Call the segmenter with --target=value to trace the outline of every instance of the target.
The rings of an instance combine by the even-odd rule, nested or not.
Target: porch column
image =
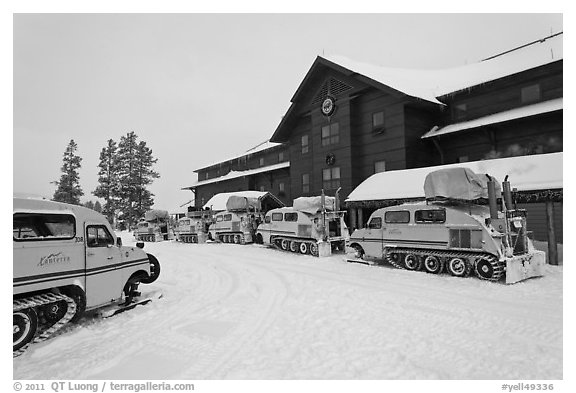
[[[363,214],[363,210],[364,209],[360,208],[358,210],[358,228],[363,228],[364,226]]]
[[[351,230],[355,230],[357,227],[357,208],[351,208],[350,211],[349,216],[350,214],[350,226]]]
[[[551,265],[558,265],[558,253],[555,233],[554,224],[554,215],[553,202],[549,200],[545,201],[546,209],[547,236],[548,246],[548,263]]]

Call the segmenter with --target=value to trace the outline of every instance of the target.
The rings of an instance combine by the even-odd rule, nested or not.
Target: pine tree
[[[137,136],[134,132],[130,132],[123,136],[118,144],[118,149],[117,154],[119,166],[118,174],[119,188],[118,186],[119,207],[130,226],[134,225],[154,203],[153,194],[145,188],[154,181],[152,179],[159,178],[159,174],[151,168],[157,161],[152,154],[152,150],[147,147],[145,142],[137,142]]]
[[[90,201],[88,201],[84,203],[84,206],[90,209],[94,210],[94,202]]]
[[[119,206],[119,175],[120,165],[118,161],[118,148],[117,144],[114,140],[110,139],[105,147],[101,150],[98,177],[99,184],[93,192],[95,196],[104,199],[105,203],[103,209],[97,201],[102,212],[110,222],[113,222],[115,213]]]
[[[79,176],[78,171],[81,166],[82,158],[76,154],[78,147],[74,140],[71,140],[66,149],[63,156],[63,164],[61,168],[62,175],[59,181],[53,181],[52,183],[58,185],[52,200],[62,202],[80,205],[80,197],[84,194],[79,183]]]
[[[102,207],[99,201],[97,201],[94,203],[94,207],[93,209],[97,212],[102,213]]]

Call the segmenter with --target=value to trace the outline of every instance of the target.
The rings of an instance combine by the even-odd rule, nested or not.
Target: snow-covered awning
[[[270,149],[283,145],[280,143],[271,142],[267,140],[251,148],[240,154],[234,155],[234,156],[223,159],[216,162],[212,162],[209,164],[205,164],[194,171],[197,172],[202,169],[207,168],[226,162],[234,160]]]
[[[451,124],[441,128],[435,127],[421,137],[423,139],[471,129],[492,124],[495,124],[542,114],[563,109],[563,98],[556,99],[525,106],[493,114],[472,120],[459,123]]]
[[[261,167],[254,169],[243,171],[231,171],[226,175],[206,180],[198,181],[192,185],[182,189],[191,189],[200,186],[228,180],[260,173],[267,172],[290,167],[290,162],[289,161],[267,166]]]
[[[563,188],[563,152],[555,153],[504,158],[421,168],[382,172],[372,175],[351,192],[345,202],[355,202],[381,200],[424,198],[424,182],[427,174],[439,169],[454,167],[463,167],[471,169],[474,173],[482,173],[492,175],[501,183],[508,174],[511,187],[521,191],[555,190]]]
[[[215,195],[203,205],[203,208],[210,208],[215,211],[222,211],[226,210],[226,206],[228,199],[232,196],[241,197],[245,197],[251,199],[257,199],[262,201],[266,198],[270,198],[279,207],[283,207],[284,205],[279,199],[269,192],[255,191],[239,191],[235,192],[220,193]]]

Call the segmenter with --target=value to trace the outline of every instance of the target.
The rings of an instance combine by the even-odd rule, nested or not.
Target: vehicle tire
[[[298,242],[294,241],[291,241],[290,244],[289,248],[291,252],[295,253],[298,252],[299,246]]]
[[[299,252],[302,254],[307,254],[309,252],[309,248],[306,242],[301,242],[299,245]]]
[[[422,266],[422,261],[421,257],[415,254],[407,254],[405,258],[404,259],[404,263],[405,267],[407,270],[416,271],[421,270]]]
[[[239,244],[241,243],[241,239],[240,235],[234,235],[234,242],[235,244]]]
[[[480,258],[476,263],[475,270],[478,277],[485,280],[495,281],[499,280],[503,273],[503,267],[499,265],[497,260],[493,259],[485,258]]]
[[[441,260],[437,257],[432,255],[428,256],[424,259],[424,269],[429,273],[435,274],[439,274],[442,272],[443,268],[443,264]]]
[[[290,243],[289,240],[285,239],[284,238],[281,242],[281,246],[282,250],[283,250],[287,251],[289,248]]]
[[[19,350],[32,340],[36,332],[38,325],[38,318],[35,310],[30,308],[30,309],[21,310],[13,313],[13,351]]]
[[[318,250],[318,245],[316,243],[312,242],[309,246],[309,251],[312,256],[317,256],[319,255]]]
[[[60,301],[48,304],[42,307],[41,306],[42,313],[48,324],[52,325],[64,317],[68,309],[68,303],[64,300],[60,300]]]
[[[353,257],[358,259],[362,259],[365,253],[361,246],[357,244],[355,244],[350,247],[353,249],[354,249],[354,255]]]
[[[465,258],[454,257],[456,258],[451,258],[448,262],[446,267],[448,272],[453,276],[458,277],[466,277],[470,274],[471,270],[471,265],[469,261]]]
[[[159,262],[156,257],[155,257],[151,254],[147,254],[148,258],[150,262],[150,275],[140,280],[141,283],[148,284],[152,283],[157,280],[160,274],[160,270],[161,270]]]
[[[258,233],[259,234],[257,234],[255,239],[257,244],[263,244],[263,239],[262,235]]]

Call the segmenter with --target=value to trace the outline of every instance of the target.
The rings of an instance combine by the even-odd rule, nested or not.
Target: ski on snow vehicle
[[[178,220],[176,232],[177,231],[176,240],[186,243],[203,243],[207,240],[209,232],[208,231],[209,227],[214,221],[213,213],[211,210],[197,209],[189,207],[185,217],[183,217]]]
[[[44,341],[69,322],[75,322],[87,311],[107,309],[108,313],[143,302],[147,298],[137,291],[140,283],[148,284],[154,282],[160,274],[160,264],[154,256],[143,251],[143,242],[136,247],[123,246],[120,238],[116,236],[107,220],[103,215],[85,207],[44,200],[13,198],[13,357],[22,354],[30,343]]]
[[[344,250],[345,242],[348,237],[348,230],[344,221],[345,211],[337,211],[337,197],[321,196],[313,197],[304,197],[296,198],[293,202],[293,207],[286,207],[274,209],[266,213],[265,220],[257,229],[257,242],[269,245],[273,245],[282,250],[305,254],[310,254],[314,256],[329,256],[334,249]]]
[[[226,211],[217,213],[214,217],[214,222],[210,225],[209,230],[210,237],[216,241],[225,243],[248,244],[254,242],[256,228],[262,220],[261,203],[259,199],[232,195],[228,199],[226,203]]]
[[[477,174],[466,168],[451,168],[432,172],[426,177],[424,186],[426,202],[399,205],[378,209],[370,217],[366,228],[356,230],[352,233],[349,244],[355,251],[355,258],[385,260],[395,267],[410,270],[423,270],[429,273],[438,274],[445,271],[454,276],[465,277],[474,272],[481,279],[497,281],[504,277],[508,284],[543,275],[546,253],[534,249],[532,242],[528,237],[526,215],[526,210],[513,208],[509,182],[503,181],[503,192],[502,210],[498,209],[497,196],[500,187],[493,177]],[[489,205],[479,203],[487,200]]]

